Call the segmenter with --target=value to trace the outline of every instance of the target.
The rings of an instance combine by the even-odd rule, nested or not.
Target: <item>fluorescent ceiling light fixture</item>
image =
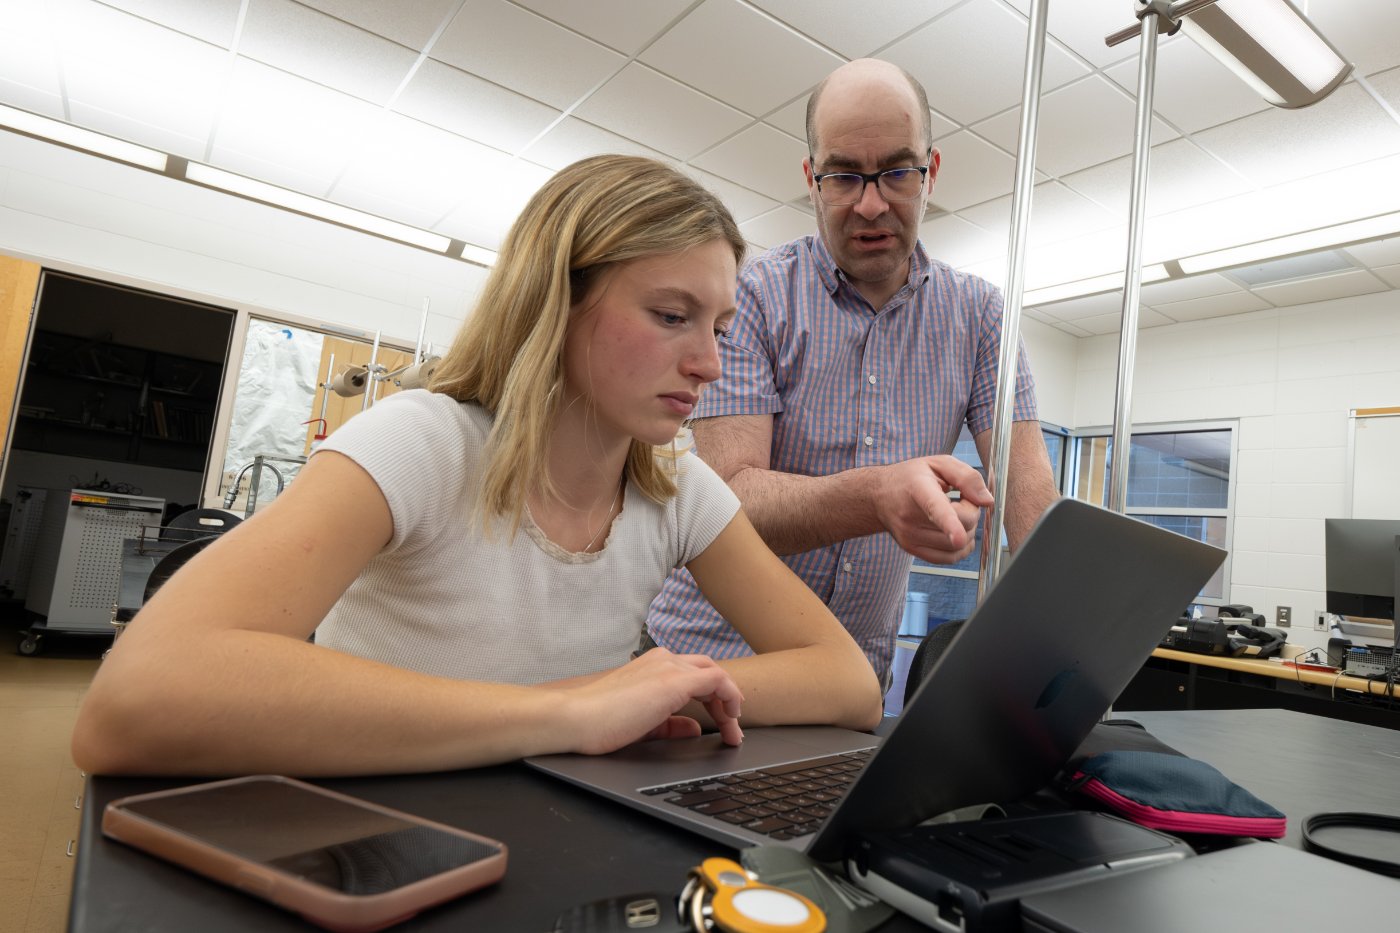
[[[185,179],[254,200],[441,253],[445,253],[452,242],[450,238],[307,195],[282,188],[196,162],[189,162],[185,174]]]
[[[1254,263],[1266,259],[1277,258],[1379,238],[1400,232],[1400,211],[1361,220],[1335,225],[1188,257],[1178,260],[1183,273],[1189,275]]]
[[[1173,16],[1188,9],[1180,19],[1181,30],[1254,88],[1264,100],[1278,107],[1299,108],[1322,100],[1348,76],[1353,68],[1288,0],[1221,0],[1190,11],[1195,4],[1189,1],[1173,4]]]
[[[1112,291],[1124,287],[1125,273],[1120,271],[1113,273],[1036,289],[1024,293],[1023,302],[1026,306],[1042,305],[1077,297],[1082,297]],[[1142,268],[1142,284],[1159,281],[1170,277],[1164,264],[1154,264]]]
[[[167,157],[164,153],[117,139],[63,122],[6,106],[0,104],[0,125],[19,132],[120,161],[161,172],[167,171]]]
[[[462,259],[488,268],[493,266],[497,258],[497,252],[488,249],[470,244],[465,244],[462,251]]]

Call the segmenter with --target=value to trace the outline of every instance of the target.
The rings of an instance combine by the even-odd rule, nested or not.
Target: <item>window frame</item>
[[[1070,453],[1074,446],[1074,432],[1062,426],[1043,420],[1039,422],[1043,433],[1059,437],[1063,442],[1060,453],[1060,461],[1058,469],[1053,461],[1051,465],[1052,475],[1058,473],[1060,477],[1059,490],[1063,495],[1069,475]],[[909,572],[933,576],[944,576],[975,580],[979,578],[980,570],[966,570],[943,566],[921,566],[916,563],[912,565]],[[1003,550],[1007,549],[1003,533]],[[985,479],[985,468],[980,469]]]
[[[1227,554],[1222,569],[1221,597],[1197,596],[1192,603],[1210,606],[1231,605],[1233,537],[1238,478],[1240,419],[1209,419],[1197,421],[1176,421],[1132,424],[1129,440],[1137,435],[1194,433],[1226,430],[1230,431],[1230,464],[1225,508],[1125,506],[1125,514],[1132,515],[1225,518],[1224,548]],[[1071,429],[1069,442],[1066,446],[1067,458],[1062,494],[1072,497],[1079,485],[1080,473],[1079,445],[1086,439],[1112,436],[1112,426],[1099,426]]]

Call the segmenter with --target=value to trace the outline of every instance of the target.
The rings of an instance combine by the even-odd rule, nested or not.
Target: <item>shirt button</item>
[[[843,570],[848,573],[853,572],[853,565],[850,561],[843,563]]]
[[[873,385],[877,384],[877,376],[871,373],[868,377],[869,383]]]
[[[874,440],[872,436],[868,435],[863,438],[865,446],[870,447],[874,445]]]

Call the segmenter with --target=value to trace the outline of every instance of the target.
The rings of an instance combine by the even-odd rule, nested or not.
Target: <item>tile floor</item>
[[[16,652],[21,622],[0,618],[0,933],[59,933],[65,929],[74,859],[69,853],[76,848],[83,780],[70,758],[69,740],[79,703],[96,671],[102,646],[94,640],[57,639],[46,644],[43,652],[34,657],[22,657]]]

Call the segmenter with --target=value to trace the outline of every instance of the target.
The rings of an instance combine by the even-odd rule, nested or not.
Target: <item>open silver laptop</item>
[[[837,860],[850,834],[910,827],[940,813],[980,803],[1013,801],[1047,785],[1225,558],[1225,551],[1073,499],[1062,499],[1047,510],[986,598],[950,644],[882,742],[868,734],[826,727],[749,728],[740,748],[725,747],[716,737],[639,743],[606,756],[554,755],[526,759],[535,768],[736,847],[775,843],[806,850],[816,860]]]

